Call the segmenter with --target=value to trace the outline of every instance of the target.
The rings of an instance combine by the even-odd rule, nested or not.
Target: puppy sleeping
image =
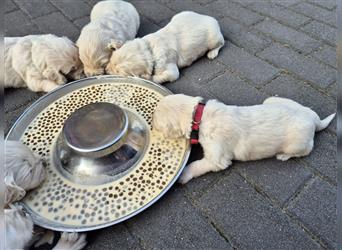
[[[108,63],[112,50],[118,49],[120,47],[128,40],[134,39],[138,30],[140,24],[139,15],[133,5],[127,2],[116,0],[111,1],[102,1],[96,4],[93,8],[90,15],[90,23],[83,28],[77,41],[77,45],[79,48],[80,54],[80,58],[84,65],[85,74],[89,77],[97,75],[101,75],[105,73],[105,68]]]
[[[179,77],[179,69],[190,65],[197,59],[207,53],[208,59],[213,59],[217,56],[220,49],[224,44],[224,39],[221,33],[217,20],[210,16],[202,15],[189,11],[184,11],[174,16],[171,20],[165,27],[154,33],[147,35],[142,38],[137,38],[124,44],[121,48],[113,52],[106,69],[107,73],[128,76],[135,76],[151,80],[157,83],[170,82],[177,80]]]
[[[77,47],[67,37],[58,37],[54,35],[48,34],[46,35],[31,35],[23,37],[5,37],[5,88],[10,87],[16,88],[27,87],[31,90],[37,92],[43,91],[48,92],[61,85],[66,83],[68,79],[79,79],[82,77],[83,67],[79,57]]]
[[[21,206],[11,204],[21,199],[24,197],[27,191],[37,187],[45,179],[46,173],[45,167],[42,160],[38,159],[27,146],[17,141],[10,141],[6,140],[5,157],[5,215],[6,249],[23,249],[29,247],[35,237],[33,236],[34,226],[32,220],[29,215],[24,212]],[[86,234],[68,233],[63,233],[57,244],[53,249],[58,250],[70,249],[71,250],[79,250],[83,248],[87,242],[85,240]]]
[[[202,97],[192,97],[181,94],[167,96],[162,99],[158,105],[153,115],[153,127],[161,132],[167,137],[174,138],[184,136],[191,139],[193,144],[198,142],[202,145],[204,152],[204,158],[191,163],[183,172],[179,181],[184,184],[193,178],[197,177],[211,171],[220,171],[232,164],[232,160],[248,161],[261,159],[275,156],[279,160],[285,161],[293,157],[307,156],[313,148],[315,132],[325,129],[336,115],[334,113],[321,121],[316,113],[309,108],[303,106],[296,102],[286,98],[272,97],[268,98],[260,105],[242,107],[226,105],[215,100],[210,100],[205,104],[200,104]]]

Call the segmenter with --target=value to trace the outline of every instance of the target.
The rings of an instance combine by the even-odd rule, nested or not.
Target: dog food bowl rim
[[[188,145],[183,157],[182,163],[178,171],[178,172],[165,188],[153,199],[151,201],[140,208],[125,216],[117,220],[93,226],[85,227],[78,227],[76,226],[72,228],[63,225],[59,225],[56,223],[45,223],[49,220],[36,215],[24,202],[18,201],[17,204],[21,205],[27,213],[28,212],[34,223],[35,224],[44,228],[57,231],[74,232],[85,232],[105,228],[117,224],[133,217],[148,208],[160,199],[174,184],[181,174],[185,167],[189,158],[191,150],[191,146],[188,140]],[[142,78],[134,77],[126,77],[115,75],[104,75],[100,76],[97,76],[85,78],[71,82],[61,86],[37,99],[37,100],[22,113],[12,126],[8,132],[6,136],[5,140],[9,140],[13,132],[26,115],[33,110],[43,101],[47,100],[58,91],[62,89],[69,88],[72,84],[75,88],[71,88],[67,93],[64,93],[57,97],[57,99],[65,95],[66,94],[83,87],[91,85],[91,84],[83,86],[81,84],[88,81],[93,80],[102,80],[100,79],[108,80],[113,79],[117,80],[122,79],[122,80],[129,79],[141,81],[153,86],[154,89],[158,89],[163,91],[167,94],[173,94],[170,90],[160,85]]]

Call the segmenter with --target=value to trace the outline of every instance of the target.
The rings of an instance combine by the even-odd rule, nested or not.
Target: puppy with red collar
[[[247,106],[238,106],[226,105],[215,100],[209,100],[206,104],[200,103],[202,98],[178,94],[164,97],[159,103],[153,115],[153,127],[163,133],[165,137],[175,138],[184,136],[190,139],[192,144],[200,143],[204,151],[203,159],[192,162],[183,172],[179,181],[184,184],[192,179],[211,171],[220,171],[232,164],[232,160],[248,161],[261,159],[275,156],[279,160],[285,161],[293,157],[307,156],[313,149],[315,132],[325,129],[330,123],[336,114],[333,114],[322,120],[313,110],[287,98],[273,97],[267,98],[261,105]]]

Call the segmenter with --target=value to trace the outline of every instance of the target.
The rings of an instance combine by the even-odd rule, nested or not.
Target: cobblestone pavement
[[[328,129],[316,135],[314,151],[307,157],[294,159],[284,163],[271,159],[245,163],[235,162],[231,168],[221,172],[208,174],[192,181],[184,186],[177,184],[159,201],[149,209],[128,221],[109,228],[89,233],[87,249],[327,249],[337,248],[335,234],[336,208],[336,120]],[[276,95],[291,98],[313,108],[322,118],[336,111],[336,57],[335,53],[336,31],[336,2],[331,0],[281,0],[255,1],[233,0],[229,1],[213,0],[134,0],[134,4],[141,15],[141,25],[138,37],[153,32],[164,26],[174,14],[183,10],[190,10],[217,17],[227,43],[216,60],[210,61],[205,58],[199,60],[190,67],[182,70],[180,80],[164,85],[174,92],[219,99],[227,104],[246,105],[261,103],[267,96]],[[6,0],[6,36],[13,36],[44,33],[68,36],[75,41],[83,25],[88,22],[91,8],[98,1],[88,0],[81,1],[57,0]],[[5,91],[6,132],[20,114],[42,94],[36,94],[24,89],[14,90],[10,89]],[[200,158],[201,148],[194,148],[191,159]]]

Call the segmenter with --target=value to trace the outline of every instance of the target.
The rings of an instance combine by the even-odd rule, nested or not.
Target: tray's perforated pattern
[[[36,153],[48,160],[48,176],[43,185],[33,191],[25,198],[24,202],[35,215],[65,226],[86,227],[99,225],[121,219],[152,201],[167,187],[183,164],[183,159],[188,146],[186,139],[170,140],[164,139],[160,134],[152,129],[150,133],[150,143],[145,154],[139,164],[126,175],[111,183],[94,186],[84,186],[73,183],[66,179],[52,166],[51,153],[53,145],[58,136],[67,117],[75,110],[87,104],[94,102],[111,102],[134,111],[144,118],[149,125],[151,124],[152,114],[158,102],[163,96],[154,90],[141,86],[129,83],[103,83],[76,90],[63,97],[51,104],[38,115],[27,128],[21,140]]]

